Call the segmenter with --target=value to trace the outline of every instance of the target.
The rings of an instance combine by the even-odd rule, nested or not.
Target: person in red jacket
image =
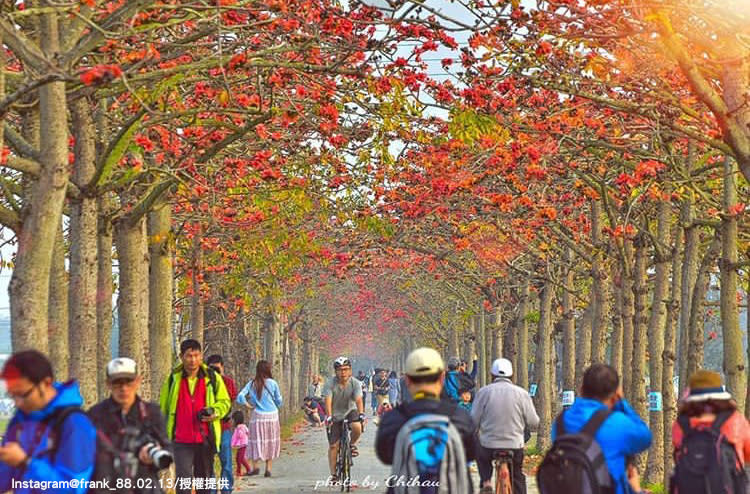
[[[750,457],[750,424],[741,412],[737,410],[737,405],[730,394],[721,384],[721,377],[718,373],[706,370],[699,370],[690,377],[687,394],[680,404],[678,412],[678,418],[672,425],[672,440],[674,448],[676,461],[679,462],[684,439],[687,432],[682,424],[689,424],[689,429],[694,430],[709,429],[719,417],[724,421],[719,429],[720,436],[726,438],[727,442],[733,446],[736,452],[737,471],[744,469]]]
[[[220,477],[228,480],[227,488],[221,490],[222,493],[227,494],[232,492],[234,483],[232,465],[232,450],[231,445],[232,431],[231,410],[221,419],[221,441],[219,455],[221,466],[221,473]],[[205,359],[207,364],[221,375],[232,403],[237,399],[237,389],[234,380],[225,374],[222,355],[214,354]],[[215,494],[215,490],[210,494]]]

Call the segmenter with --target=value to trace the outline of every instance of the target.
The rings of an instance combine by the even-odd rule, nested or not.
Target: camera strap
[[[118,455],[120,452],[114,445],[110,437],[105,434],[102,429],[97,427],[96,431],[101,443],[108,452],[114,455]],[[150,428],[150,423],[147,408],[142,399],[137,401],[139,416],[144,428]],[[124,432],[124,427],[121,427],[118,432],[120,433]],[[126,417],[122,417],[126,421]],[[127,425],[126,423],[121,425]]]

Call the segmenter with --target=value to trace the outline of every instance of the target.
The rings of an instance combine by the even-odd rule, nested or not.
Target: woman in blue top
[[[251,417],[248,425],[249,433],[249,441],[246,454],[251,466],[250,476],[260,473],[255,462],[265,461],[265,477],[271,477],[272,459],[280,457],[280,424],[278,410],[282,403],[282,399],[278,383],[271,376],[271,366],[268,361],[262,360],[257,363],[255,377],[247,383],[238,396],[237,401],[240,405],[245,405],[251,409]]]

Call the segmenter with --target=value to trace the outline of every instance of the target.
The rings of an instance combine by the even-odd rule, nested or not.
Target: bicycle
[[[353,463],[351,448],[351,428],[348,420],[344,419],[341,426],[342,428],[337,455],[335,469],[335,476],[340,485],[342,493],[346,488],[346,492],[350,492],[351,484],[351,467]],[[330,436],[330,429],[333,423],[327,424],[327,432]]]
[[[512,483],[513,455],[514,457],[513,451],[503,450],[493,452],[493,462],[495,474],[495,494],[512,494],[513,490]]]

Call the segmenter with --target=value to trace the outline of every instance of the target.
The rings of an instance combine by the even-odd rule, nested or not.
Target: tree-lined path
[[[446,357],[479,355],[479,385],[488,382],[488,364],[501,354],[512,361],[517,385],[537,389],[534,403],[542,420],[535,447],[548,448],[553,417],[580,387],[583,370],[593,362],[609,362],[623,377],[624,394],[654,433],[653,447],[637,461],[648,481],[665,484],[672,466],[671,427],[688,376],[703,366],[720,372],[742,411],[750,412],[748,380],[750,257],[750,8],[745,0],[500,0],[491,2],[430,0],[71,0],[0,0],[0,267],[13,272],[8,293],[13,351],[34,348],[50,355],[58,379],[78,378],[86,407],[108,395],[103,369],[113,355],[133,357],[143,377],[142,396],[153,401],[177,358],[176,344],[191,337],[225,358],[228,373],[240,383],[247,383],[258,360],[269,360],[285,401],[280,417],[286,422],[298,409],[314,374],[331,374],[330,361],[340,354],[359,359],[363,370],[379,365],[399,372],[410,349],[433,346]]]
[[[256,493],[285,494],[320,492],[340,492],[340,487],[326,486],[320,483],[326,480],[328,473],[328,467],[326,454],[327,442],[323,429],[304,426],[287,442],[283,443],[281,457],[273,462],[273,478],[243,477],[235,487],[235,492],[242,494]],[[370,420],[360,441],[359,455],[352,469],[353,478],[360,484],[353,492],[385,492],[385,482],[390,473],[390,466],[383,465],[376,457],[374,447],[376,428]],[[527,475],[527,494],[537,494],[533,475]],[[473,480],[475,487],[479,486],[479,474],[473,473]]]

